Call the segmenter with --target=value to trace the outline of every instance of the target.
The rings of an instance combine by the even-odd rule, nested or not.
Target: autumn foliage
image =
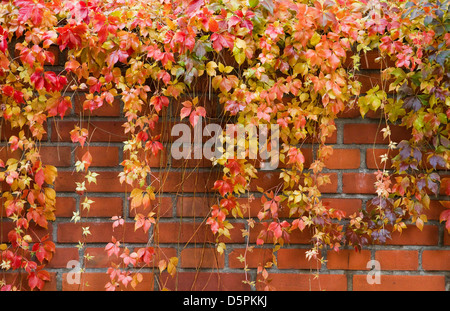
[[[149,231],[159,221],[150,205],[158,193],[148,177],[152,174],[150,161],[164,149],[158,124],[162,115],[177,101],[182,107],[177,117],[195,127],[200,118],[209,118],[203,99],[212,92],[217,96],[223,113],[238,125],[278,124],[280,129],[280,187],[256,190],[261,194],[261,208],[256,219],[262,225],[255,244],[274,244],[274,252],[288,242],[292,232],[307,228],[313,232],[308,259],[319,260],[322,247],[337,250],[347,244],[358,250],[371,243],[384,243],[393,231],[403,231],[409,221],[421,229],[427,220],[423,210],[430,208],[430,196],[450,195],[450,181],[441,175],[449,166],[450,147],[449,118],[450,114],[449,69],[450,46],[448,2],[415,0],[411,1],[328,0],[320,1],[268,0],[219,1],[211,0],[151,0],[111,1],[107,0],[77,1],[14,0],[0,2],[0,77],[2,129],[10,128],[14,131],[6,139],[8,149],[21,155],[0,162],[2,187],[2,211],[14,224],[5,244],[0,244],[1,270],[25,270],[27,286],[22,286],[17,279],[0,281],[0,289],[41,289],[50,276],[44,268],[55,252],[55,246],[48,236],[36,236],[33,230],[55,220],[55,190],[56,168],[43,162],[40,155],[40,142],[46,133],[47,119],[63,119],[72,108],[73,97],[81,94],[86,97],[81,106],[87,112],[121,102],[126,120],[122,129],[129,139],[124,142],[123,170],[116,178],[131,187],[130,208],[135,210],[135,230]],[[331,182],[324,163],[333,155],[333,148],[326,142],[336,131],[335,120],[348,109],[358,109],[363,117],[370,112],[380,113],[383,124],[381,131],[390,142],[388,153],[382,156],[382,166],[376,174],[377,195],[368,208],[352,215],[346,226],[340,221],[345,214],[324,204],[321,199],[321,187]],[[217,238],[216,251],[223,252],[232,227],[229,218],[244,218],[247,207],[238,198],[254,199],[250,190],[259,170],[258,161],[223,157],[212,160],[223,174],[214,184],[218,197],[205,221]],[[178,257],[157,260],[151,238],[145,247],[132,250],[122,246],[120,236],[112,236],[104,251],[121,260],[109,268],[110,281],[104,288],[135,287],[143,280],[139,267],[155,266],[175,276]],[[76,184],[82,212],[88,212],[92,203],[88,196],[86,185],[97,182],[98,173],[89,170],[93,159],[89,152],[90,130],[79,123],[70,132],[71,141],[87,149],[75,169],[85,175],[84,181]],[[371,50],[378,50],[382,82],[363,94],[358,76],[361,59]],[[393,123],[406,128],[411,134],[410,140],[394,141],[390,138]],[[48,65],[55,65],[55,48],[65,55],[65,65],[58,71],[49,70]],[[450,206],[448,201],[440,200],[446,208],[440,218],[450,233]],[[313,160],[307,164],[301,148],[305,144],[314,144]],[[78,247],[84,248],[90,229],[84,226]],[[113,229],[124,225],[124,219],[116,215],[112,220]],[[269,277],[265,266],[257,269],[264,280]],[[80,213],[74,213],[73,222],[81,221]],[[289,218],[279,217],[281,211],[287,211]],[[253,229],[255,220],[248,220]]]

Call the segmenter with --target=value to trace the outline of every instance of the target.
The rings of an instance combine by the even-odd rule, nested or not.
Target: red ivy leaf
[[[49,116],[55,116],[59,114],[61,118],[63,118],[67,110],[72,107],[72,103],[71,102],[70,97],[66,96],[67,97],[62,97],[59,99],[57,101],[54,105],[49,108]]]
[[[36,89],[37,90],[41,90],[44,86],[44,79],[43,70],[41,69],[36,69],[34,73],[30,76],[30,80],[34,85]]]
[[[189,16],[194,12],[200,9],[204,4],[204,0],[192,0],[188,5],[187,10],[186,8],[185,14]]]
[[[42,187],[43,184],[45,179],[44,171],[43,169],[39,169],[36,173],[35,176],[35,180],[36,184],[40,187]]]
[[[163,146],[162,143],[155,139],[159,139],[159,137],[157,138],[153,138],[156,140],[151,140],[147,142],[145,146],[147,150],[148,149],[151,150],[152,154],[156,157],[159,151],[159,150],[163,150]]]
[[[156,111],[159,112],[162,108],[163,106],[168,107],[169,103],[169,99],[165,96],[153,96],[150,101],[150,104],[154,106]]]
[[[92,156],[88,150],[83,156],[82,159],[83,163],[84,161],[85,170],[87,170],[90,166],[92,162]]]
[[[68,47],[70,49],[79,48],[82,43],[82,37],[87,31],[87,25],[83,23],[77,24],[72,19],[71,22],[67,24],[63,27],[58,28],[57,30],[60,34],[58,38],[57,43],[59,46],[61,51]]]
[[[440,201],[441,204],[447,208],[447,209],[443,211],[440,215],[440,222],[446,221],[446,228],[450,234],[450,202],[448,201]]]
[[[21,22],[26,22],[30,20],[36,26],[40,25],[42,21],[43,17],[43,9],[46,7],[43,0],[36,1],[28,0],[17,0],[13,2],[19,9],[19,13],[18,20]]]
[[[70,132],[72,142],[77,143],[75,142],[79,142],[82,147],[83,147],[88,135],[88,130],[84,128],[82,129],[81,130],[78,126],[74,126],[76,127]]]
[[[217,189],[221,195],[221,196],[225,196],[225,194],[230,193],[233,191],[233,187],[232,184],[231,184],[225,180],[217,180],[214,184],[214,185],[213,189]]]
[[[234,36],[233,36],[229,34],[225,34],[213,33],[211,36],[211,40],[213,43],[213,48],[218,52],[219,52],[225,47],[229,47],[227,48],[232,49],[234,46]]]

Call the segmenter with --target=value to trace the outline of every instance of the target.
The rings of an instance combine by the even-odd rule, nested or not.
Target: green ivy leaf
[[[255,8],[259,3],[259,0],[249,0],[249,5],[251,8]]]

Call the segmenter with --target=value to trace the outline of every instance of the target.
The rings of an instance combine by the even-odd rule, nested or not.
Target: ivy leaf
[[[42,187],[43,184],[45,180],[44,170],[42,168],[38,170],[35,175],[35,180],[36,184],[40,187]]]
[[[440,219],[439,217],[440,222],[446,221],[446,228],[450,234],[450,202],[448,201],[440,201],[440,202],[443,206],[447,208],[447,209],[443,211],[440,215]]]
[[[57,170],[55,166],[50,165],[46,165],[43,170],[44,170],[44,181],[49,185],[53,184],[57,176]]]
[[[56,103],[49,108],[49,116],[55,116],[59,114],[62,120],[67,110],[72,107],[72,106],[71,100],[69,96],[64,97],[60,97],[56,102]]]
[[[216,63],[213,61],[211,61],[207,63],[206,67],[206,71],[209,76],[216,76],[216,72],[215,68],[217,68],[218,67]]]
[[[259,0],[249,0],[249,5],[251,8],[255,8],[259,3]]]
[[[168,107],[169,103],[169,99],[165,96],[153,96],[150,101],[150,104],[154,106],[156,111],[158,112],[161,111],[161,110],[163,106]]]
[[[445,159],[438,155],[433,155],[433,156],[429,158],[429,162],[433,167],[435,170],[437,166],[444,167],[445,167],[446,161],[445,163]]]
[[[403,107],[407,109],[411,109],[411,107],[414,111],[418,111],[421,107],[421,102],[419,98],[415,96],[411,97],[409,97],[404,100],[404,102]]]
[[[446,51],[441,51],[436,57],[436,62],[440,65],[444,67],[444,64],[446,60],[450,55],[450,50],[444,50]]]
[[[416,159],[419,163],[422,159],[422,152],[417,148],[416,147],[413,151],[413,155],[414,159]]]
[[[84,162],[85,169],[87,172],[87,170],[90,166],[92,162],[92,156],[88,150],[83,156],[82,159],[83,163]]]
[[[204,0],[192,0],[188,5],[187,10],[186,8],[185,14],[189,16],[194,12],[201,8],[204,4]]]
[[[273,15],[274,9],[274,4],[272,0],[264,0],[260,1],[261,4],[265,9],[269,11],[271,15]]]
[[[30,80],[34,85],[36,89],[37,90],[41,90],[44,86],[45,81],[42,69],[38,69],[30,76]]]
[[[186,101],[181,104],[185,107],[183,107],[180,112],[180,120],[182,120],[186,117],[190,115],[192,110],[192,103],[190,101]]]
[[[398,148],[400,149],[400,153],[399,153],[402,159],[403,160],[404,160],[410,157],[411,153],[411,148],[408,141],[404,140],[398,144]]]
[[[21,22],[25,22],[31,20],[34,25],[38,27],[41,23],[43,18],[43,10],[45,6],[43,2],[39,1],[36,2],[31,0],[17,0],[13,2],[19,9],[19,13],[18,20]]]
[[[208,22],[208,26],[210,31],[213,32],[218,32],[219,30],[219,25],[217,21],[212,17],[211,17]]]
[[[213,49],[219,52],[225,47],[227,47],[230,49],[232,49],[234,45],[234,36],[226,33],[222,34],[217,33],[213,33],[210,38],[213,43]]]

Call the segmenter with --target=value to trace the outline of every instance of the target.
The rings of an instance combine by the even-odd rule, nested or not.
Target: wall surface
[[[164,273],[160,276],[157,267],[143,269],[144,281],[137,288],[141,290],[158,290],[164,287],[173,290],[253,290],[241,281],[246,278],[256,281],[256,266],[272,259],[272,251],[269,244],[246,253],[249,270],[246,274],[237,256],[245,254],[246,244],[255,245],[256,230],[251,230],[248,238],[242,237],[241,229],[249,229],[246,219],[233,219],[232,240],[225,240],[227,248],[222,256],[213,249],[215,239],[205,221],[214,200],[213,184],[218,173],[208,160],[174,160],[168,151],[153,162],[152,182],[160,192],[153,207],[160,218],[158,226],[144,235],[142,230],[134,232],[134,211],[130,211],[128,197],[130,189],[120,184],[118,176],[122,169],[120,164],[125,158],[122,141],[126,140],[122,125],[125,120],[120,101],[91,113],[82,110],[83,95],[74,96],[72,114],[60,119],[50,120],[47,124],[47,135],[42,142],[43,162],[58,167],[56,220],[49,227],[52,239],[56,244],[56,255],[47,267],[53,279],[45,286],[45,290],[103,290],[110,277],[105,273],[111,262],[104,249],[113,236],[131,249],[143,246],[151,239],[157,242],[159,258],[179,257],[178,274],[175,279]],[[402,234],[394,233],[385,245],[372,245],[357,253],[352,248],[344,248],[339,253],[329,250],[321,251],[326,261],[320,266],[306,259],[305,253],[310,247],[308,232],[293,234],[290,242],[275,253],[277,264],[268,270],[272,285],[279,290],[450,290],[450,236],[439,221],[439,215],[443,208],[436,197],[427,213],[428,221],[421,231],[411,224]],[[358,111],[350,109],[337,120],[337,133],[327,142],[335,147],[334,154],[326,164],[332,183],[322,188],[324,201],[350,215],[363,207],[374,194],[374,171],[381,165],[379,156],[388,148],[380,132],[384,121],[374,114],[361,118]],[[79,123],[90,130],[89,150],[93,158],[91,170],[98,173],[97,184],[88,185],[88,197],[95,202],[81,223],[70,222],[74,211],[80,210],[80,197],[75,191],[76,183],[84,177],[75,171],[75,164],[87,149],[71,144],[69,132]],[[67,277],[70,270],[69,260],[82,261],[86,252],[94,256],[93,260],[87,261],[83,281],[87,281],[90,286],[81,288],[76,284],[69,284]],[[365,91],[379,80],[379,65],[372,61],[377,55],[368,54],[367,62],[364,57],[360,79]],[[170,137],[170,126],[178,122],[175,116],[179,115],[180,104],[172,103],[168,110],[164,111],[164,121],[160,124],[166,149],[170,151],[170,142],[178,137]],[[203,90],[205,83],[197,83],[196,89],[208,103],[208,116],[225,121],[222,117],[217,99]],[[266,188],[279,184],[277,171],[261,171],[252,189],[257,197],[256,185]],[[369,260],[379,261],[381,271],[380,283],[371,285],[367,281]],[[76,246],[81,238],[81,226],[88,226],[92,234],[87,238],[88,248],[80,252]],[[393,126],[392,139],[398,141],[409,136],[405,129]],[[122,216],[126,221],[125,227],[112,228],[111,216]],[[258,201],[253,201],[248,216],[256,217],[259,208]],[[303,149],[307,162],[312,158],[312,145],[306,144]],[[3,160],[11,155],[4,148],[0,154]],[[61,69],[64,62],[63,56],[59,56],[59,66],[55,70]],[[3,237],[8,230],[8,223],[4,218]],[[3,141],[10,130],[2,128]],[[261,283],[257,282],[257,289],[262,289]],[[313,277],[319,271],[319,279]],[[80,114],[85,116],[80,122]]]

